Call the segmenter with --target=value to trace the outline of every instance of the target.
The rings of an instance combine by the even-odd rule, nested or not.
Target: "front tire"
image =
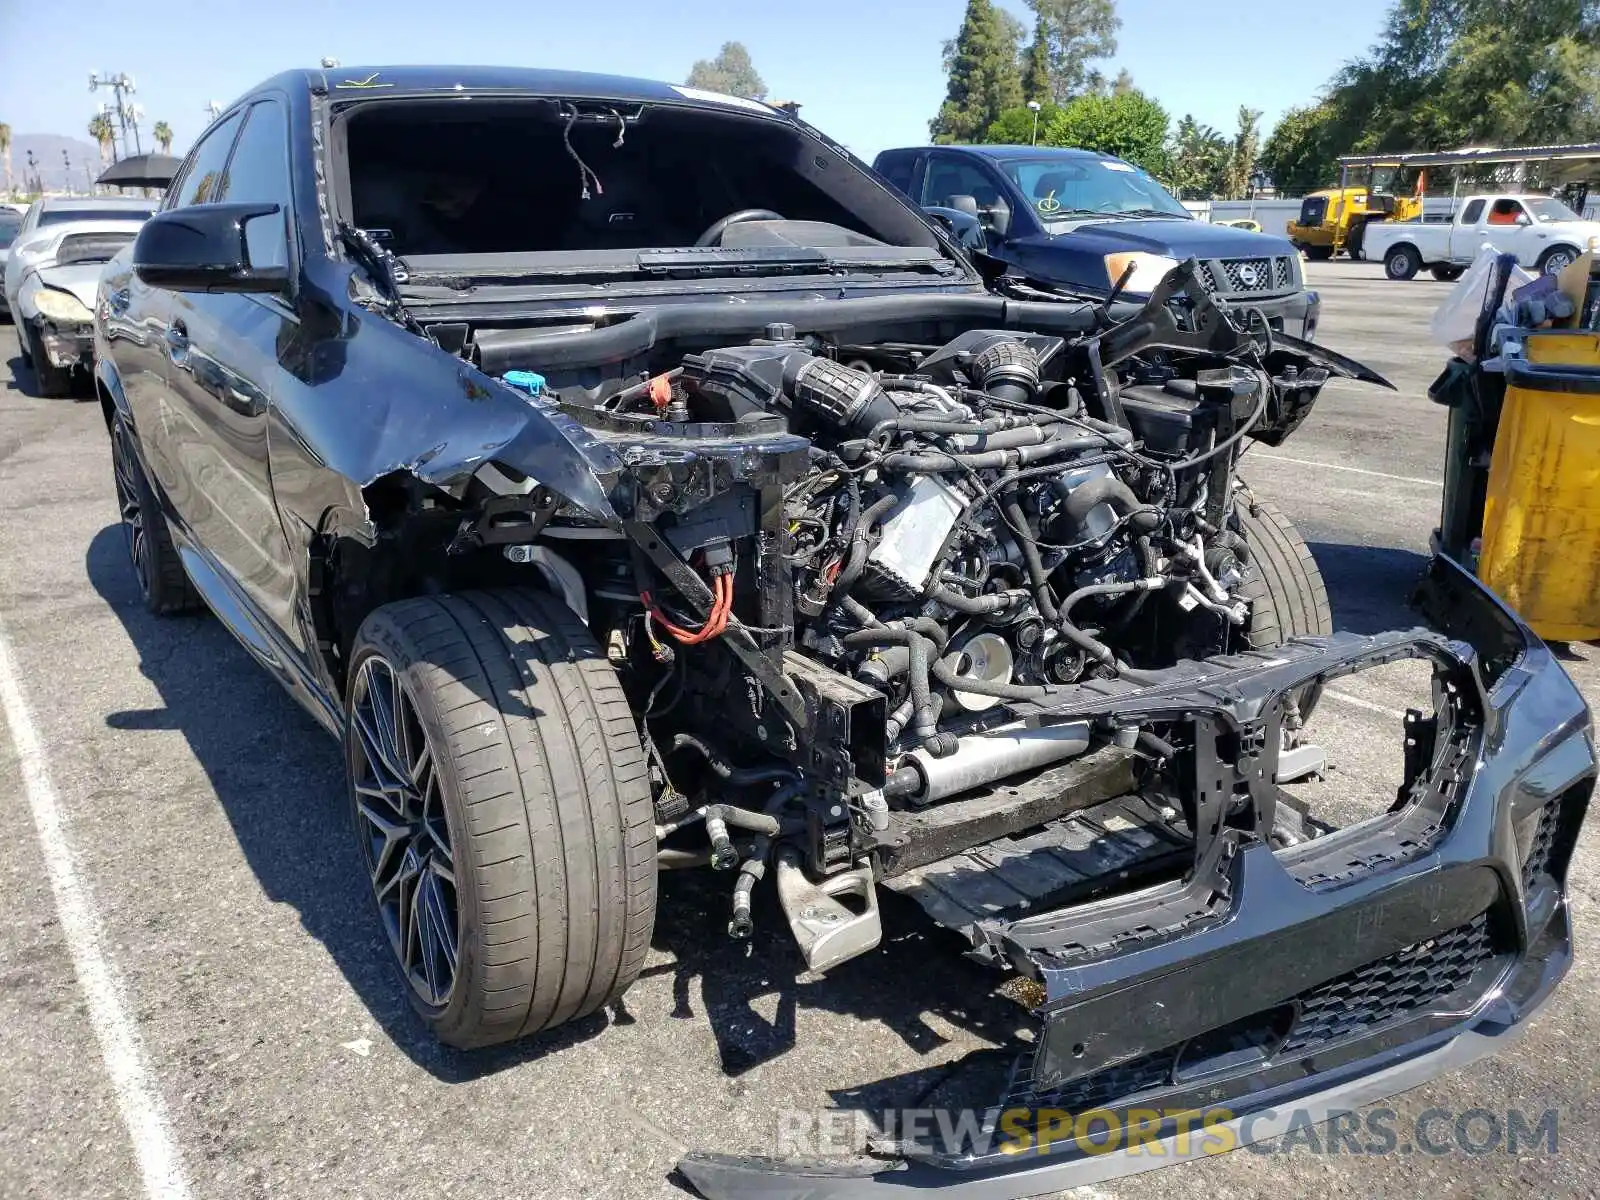
[[[1554,276],[1558,275],[1578,259],[1575,251],[1567,247],[1553,247],[1544,252],[1538,261],[1538,269],[1541,274]]]
[[[1250,649],[1272,649],[1295,637],[1328,635],[1332,632],[1331,607],[1323,578],[1312,553],[1295,526],[1276,506],[1241,493],[1237,509],[1239,528],[1249,547],[1252,570],[1240,588],[1240,595],[1250,602],[1251,617],[1245,630]]]
[[[1315,262],[1324,262],[1333,259],[1334,251],[1331,245],[1309,245],[1305,247],[1305,252],[1308,259]]]
[[[36,390],[41,397],[50,398],[66,397],[70,394],[72,381],[70,368],[61,368],[51,365],[37,330],[30,324],[24,322],[23,328],[28,347],[28,358],[34,377]]]
[[[506,1042],[593,1013],[618,998],[638,975],[648,949],[656,905],[656,859],[651,788],[632,713],[614,672],[583,624],[560,602],[538,591],[508,590],[414,598],[378,608],[363,622],[351,653],[344,735],[357,838],[383,925],[414,1006],[442,1042],[463,1048]]]

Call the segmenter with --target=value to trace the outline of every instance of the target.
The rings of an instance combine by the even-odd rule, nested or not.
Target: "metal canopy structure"
[[[1498,148],[1493,147],[1467,148],[1450,151],[1436,151],[1342,156],[1337,160],[1341,168],[1358,167],[1407,167],[1422,168],[1502,165],[1529,163],[1600,161],[1600,142],[1583,144]]]

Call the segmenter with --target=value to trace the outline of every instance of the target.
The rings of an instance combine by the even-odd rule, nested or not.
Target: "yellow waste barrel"
[[[1524,340],[1524,355],[1530,363],[1545,365],[1600,365],[1600,333],[1583,330],[1545,330],[1528,333]]]
[[[1507,388],[1490,465],[1478,575],[1542,637],[1553,642],[1600,638],[1600,367],[1586,364],[1600,362],[1600,337],[1575,333],[1529,337],[1529,352],[1538,341],[1541,363],[1509,358],[1506,364]],[[1586,363],[1549,361],[1554,355],[1569,358],[1587,355]]]

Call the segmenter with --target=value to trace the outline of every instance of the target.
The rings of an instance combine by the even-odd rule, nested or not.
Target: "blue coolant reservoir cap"
[[[541,395],[545,389],[546,383],[545,377],[540,374],[528,371],[515,370],[507,372],[500,378],[509,385],[536,397]]]

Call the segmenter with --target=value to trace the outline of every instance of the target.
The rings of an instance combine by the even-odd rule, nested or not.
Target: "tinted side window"
[[[178,192],[177,198],[169,207],[176,208],[205,203],[217,199],[227,159],[242,116],[236,113],[210,132],[193,150],[181,178],[176,185]]]
[[[1462,223],[1467,224],[1476,224],[1480,219],[1486,202],[1480,198],[1469,203],[1463,214]]]
[[[949,203],[954,196],[966,196],[974,198],[980,206],[991,205],[1001,198],[996,180],[980,167],[960,160],[936,155],[929,162],[923,189],[922,204],[949,207],[960,207]]]
[[[914,153],[904,152],[890,152],[880,155],[875,164],[877,171],[898,190],[909,197],[911,193],[916,157]]]
[[[232,203],[275,203],[281,207],[278,216],[256,218],[244,227],[252,267],[287,266],[286,224],[291,194],[287,154],[287,121],[283,106],[275,100],[265,100],[251,107],[242,133],[239,137],[217,198]]]

